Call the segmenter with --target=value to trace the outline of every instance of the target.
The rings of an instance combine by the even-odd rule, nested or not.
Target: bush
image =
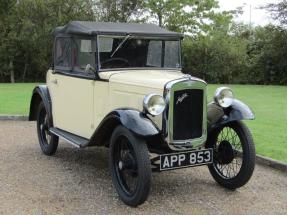
[[[184,72],[201,78],[211,83],[236,84],[270,84],[287,85],[287,31],[279,27],[270,26],[255,28],[252,34],[246,34],[246,31],[228,34],[216,33],[211,35],[201,36],[194,38],[188,37],[183,42],[183,50]]]
[[[229,36],[216,35],[214,36],[201,36],[195,39],[189,38],[185,39],[183,43],[184,72],[200,77],[207,81],[211,83],[224,83],[228,84],[233,83],[246,83],[245,74],[248,69],[246,63],[245,64],[247,58],[245,41],[235,37]]]

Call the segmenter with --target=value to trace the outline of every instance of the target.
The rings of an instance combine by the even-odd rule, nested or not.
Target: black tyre
[[[51,155],[55,154],[56,151],[58,146],[58,137],[55,135],[49,132],[49,128],[52,126],[47,113],[45,106],[43,102],[41,102],[38,108],[37,121],[37,131],[39,143],[42,151],[45,155]]]
[[[214,131],[209,135],[207,143],[207,147],[214,149],[214,163],[209,165],[209,170],[214,179],[222,186],[233,190],[240,187],[244,185],[248,182],[252,175],[254,170],[255,164],[255,149],[251,133],[244,123],[239,121],[235,121],[237,122],[232,122]]]
[[[128,205],[134,207],[143,203],[147,198],[150,190],[151,182],[151,167],[148,150],[145,141],[137,137],[133,134],[127,129],[120,125],[113,131],[110,143],[110,167],[112,178],[113,183],[121,200]]]

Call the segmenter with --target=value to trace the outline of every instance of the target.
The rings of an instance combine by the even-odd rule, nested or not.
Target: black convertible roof
[[[70,21],[67,25],[56,28],[53,32],[54,36],[63,35],[91,35],[89,36],[98,35],[125,35],[130,34],[128,35],[151,36],[155,36],[178,37],[183,37],[183,34],[175,32],[169,31],[156,25],[152,24],[127,23],[125,23],[100,22],[76,21]]]

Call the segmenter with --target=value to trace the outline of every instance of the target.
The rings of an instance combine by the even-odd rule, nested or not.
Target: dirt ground
[[[108,150],[104,148],[77,149],[63,142],[59,144],[58,150],[55,156],[49,157],[42,154],[37,140],[35,122],[0,121],[0,215],[25,214],[109,214],[214,214],[230,214],[235,215],[244,214],[248,215],[267,214],[273,215],[282,214],[287,215],[287,174],[282,172],[258,165],[250,182],[245,186],[235,191],[229,191],[216,184],[210,175],[206,167],[198,167],[162,173],[153,173],[152,180],[152,187],[148,201],[137,208],[131,208],[122,203],[119,199],[112,184],[108,166]]]

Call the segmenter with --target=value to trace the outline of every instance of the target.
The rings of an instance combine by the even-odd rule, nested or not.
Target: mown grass
[[[37,84],[35,83],[22,83],[20,84],[0,84],[0,114],[3,115],[28,115],[29,108],[32,91]]]
[[[252,121],[246,121],[252,132],[255,140],[257,153],[275,159],[287,162],[287,87],[281,86],[265,86],[243,85],[229,85],[233,90],[236,97],[237,98],[243,101],[251,107],[256,116],[256,120]],[[0,114],[6,114],[28,115],[30,100],[33,88],[38,84],[33,83],[31,84],[0,84]],[[214,91],[218,85],[208,85],[208,93],[209,101],[211,101]]]

